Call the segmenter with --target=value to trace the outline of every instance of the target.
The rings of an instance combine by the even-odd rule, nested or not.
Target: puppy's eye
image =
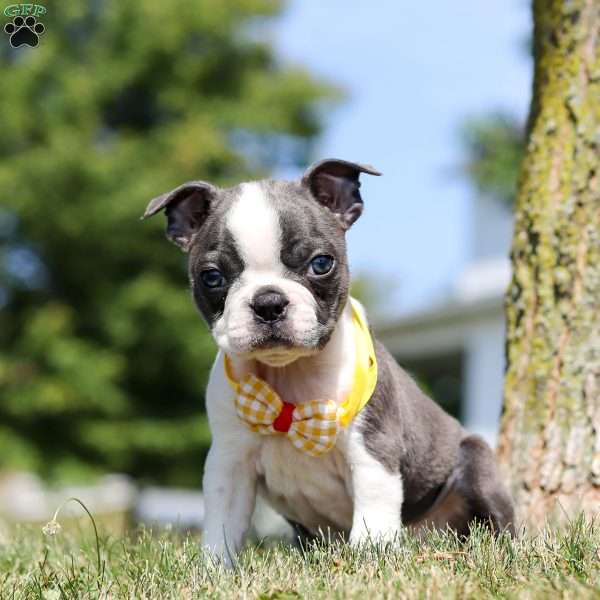
[[[320,275],[324,275],[330,272],[334,264],[334,260],[332,256],[326,255],[319,255],[312,259],[309,270],[313,274],[318,276]]]
[[[225,278],[221,272],[217,269],[209,269],[202,272],[200,276],[203,283],[206,287],[210,288],[214,288],[223,287],[225,284]]]

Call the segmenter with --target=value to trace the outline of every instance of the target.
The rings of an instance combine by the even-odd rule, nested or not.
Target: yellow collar
[[[353,386],[348,396],[338,409],[338,419],[341,426],[345,428],[367,403],[373,394],[377,380],[377,364],[373,342],[364,314],[364,310],[358,301],[350,297],[350,301],[352,312],[352,321],[354,326],[355,348],[355,365]],[[225,353],[224,358],[224,368],[225,374],[234,391],[239,392],[239,383],[234,376],[230,357]]]

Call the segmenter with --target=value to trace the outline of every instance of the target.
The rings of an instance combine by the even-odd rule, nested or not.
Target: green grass
[[[82,599],[87,598],[254,598],[263,599],[328,598],[458,598],[571,598],[575,599],[600,598],[600,527],[580,518],[559,531],[549,528],[537,536],[493,539],[485,530],[476,529],[467,543],[461,543],[450,534],[432,534],[422,541],[407,536],[399,548],[394,550],[375,545],[368,545],[358,550],[342,544],[322,545],[300,550],[284,546],[265,548],[260,545],[248,547],[233,570],[219,569],[200,557],[197,537],[169,532],[153,534],[148,530],[141,530],[126,538],[114,538],[100,533],[100,567],[98,561],[96,541],[87,523],[75,531],[60,531],[52,536],[44,535],[39,528],[22,527],[0,541],[0,598]]]

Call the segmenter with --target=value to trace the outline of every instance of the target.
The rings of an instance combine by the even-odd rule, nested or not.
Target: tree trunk
[[[533,0],[535,70],[533,95],[528,131],[529,139],[517,198],[515,230],[512,248],[513,278],[507,296],[507,368],[499,456],[511,482],[520,520],[539,526],[547,516],[570,517],[581,509],[589,515],[600,513],[600,2],[596,0]]]

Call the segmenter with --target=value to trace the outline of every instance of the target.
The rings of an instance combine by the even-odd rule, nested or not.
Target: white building
[[[444,302],[423,312],[414,313],[390,322],[375,324],[376,333],[402,366],[414,374],[430,393],[451,412],[457,415],[469,430],[483,435],[490,443],[495,444],[500,416],[505,361],[504,354],[504,295],[510,279],[509,251],[512,229],[512,215],[509,208],[493,200],[483,198],[476,201],[473,212],[473,227],[471,261],[453,286]]]

